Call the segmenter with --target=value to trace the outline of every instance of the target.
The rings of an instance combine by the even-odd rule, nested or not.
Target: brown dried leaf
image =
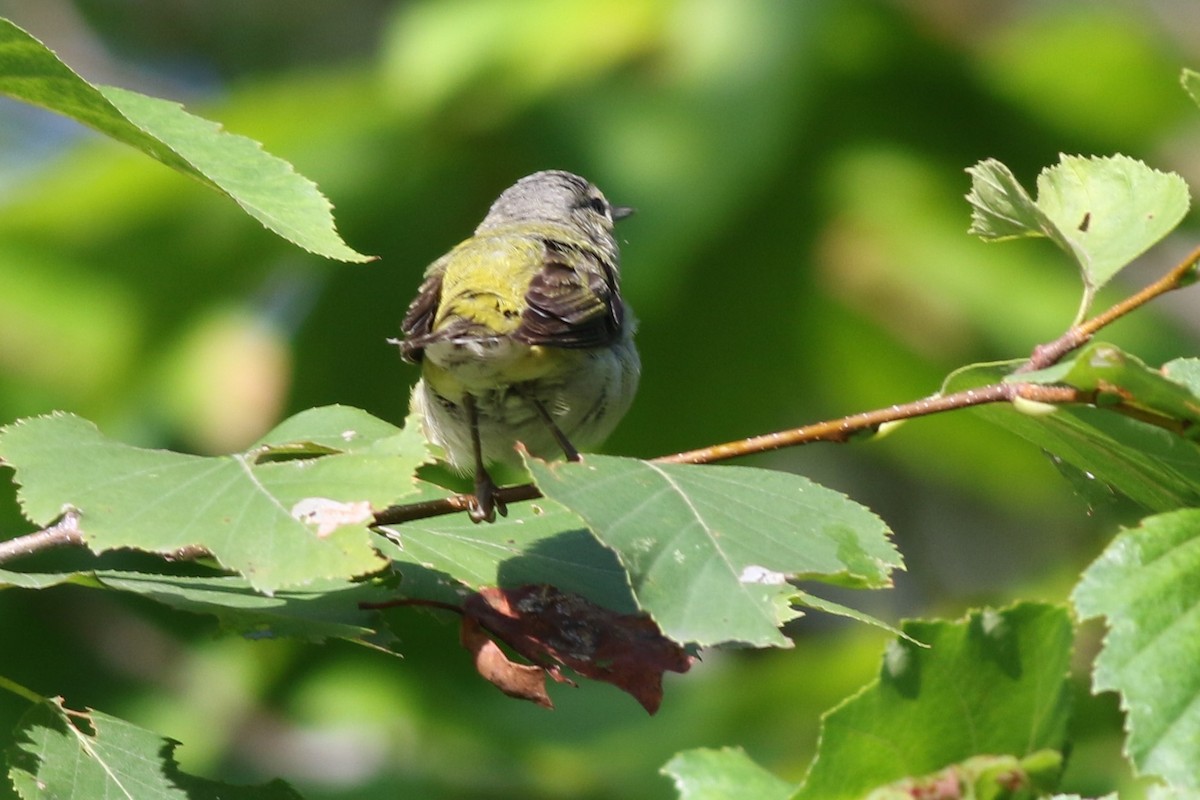
[[[565,681],[557,665],[567,666],[584,677],[609,683],[632,695],[650,714],[655,713],[662,701],[662,673],[667,670],[682,673],[689,669],[692,659],[682,647],[664,636],[650,617],[644,614],[620,614],[598,606],[578,595],[562,592],[550,585],[529,585],[510,589],[488,588],[467,598],[463,605],[464,622],[473,621],[558,680]]]
[[[503,651],[487,634],[477,621],[469,617],[464,617],[460,632],[460,640],[465,648],[472,653],[476,668],[480,675],[511,697],[532,701],[546,708],[553,708],[553,704],[545,689],[545,670],[537,666],[516,663],[507,658]]]

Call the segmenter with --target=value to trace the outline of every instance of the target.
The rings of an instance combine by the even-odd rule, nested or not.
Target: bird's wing
[[[403,340],[399,342],[402,357],[406,360],[415,363],[422,359],[425,345],[429,340],[440,299],[442,284],[443,270],[430,269],[420,287],[416,296],[410,304],[401,326]]]
[[[519,326],[512,334],[514,338],[527,344],[566,348],[587,348],[605,346],[615,341],[620,336],[624,310],[614,269],[600,254],[590,248],[546,240],[543,266],[532,278],[525,296],[525,306]]]

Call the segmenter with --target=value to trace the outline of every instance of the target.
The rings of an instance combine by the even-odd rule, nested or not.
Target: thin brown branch
[[[782,431],[653,459],[661,463],[707,464],[753,454],[820,441],[843,442],[862,432],[876,431],[883,424],[957,409],[998,402],[1010,402],[1018,398],[1051,404],[1077,403],[1083,401],[1081,393],[1073,388],[1022,383],[1003,383],[984,386],[947,395],[935,395],[908,403]]]
[[[468,494],[458,494],[443,498],[411,504],[392,506],[376,513],[372,525],[377,526],[395,525],[405,522],[460,512],[469,510],[472,496]],[[522,484],[496,489],[495,499],[506,504],[532,500],[544,496],[533,484]]]
[[[1086,344],[1101,329],[1164,294],[1188,286],[1195,282],[1197,275],[1197,266],[1200,261],[1200,247],[1199,246],[1161,278],[1095,316],[1072,327],[1056,340],[1037,346],[1027,361],[1015,370],[1016,373],[1030,372],[1051,366],[1061,360],[1065,355]]]
[[[85,543],[79,524],[79,513],[74,510],[69,510],[54,524],[44,529],[8,540],[0,542],[0,565],[10,560],[35,554],[35,553],[67,546],[81,546]]]
[[[0,564],[12,560],[63,547],[79,547],[87,546],[80,525],[80,513],[73,509],[63,514],[55,524],[44,529],[0,542]],[[210,555],[207,549],[195,545],[179,548],[163,555],[168,561],[191,561]]]

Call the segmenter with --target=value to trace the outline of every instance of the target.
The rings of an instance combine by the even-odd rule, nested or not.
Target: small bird
[[[612,225],[633,209],[612,206],[596,186],[575,174],[551,169],[526,176],[502,192],[472,236],[430,265],[402,323],[403,339],[397,340],[404,360],[421,365],[421,377],[412,391],[411,408],[421,417],[427,439],[443,448],[453,468],[474,471],[474,499],[468,511],[473,522],[494,521],[496,512],[506,513],[487,466],[520,464],[516,442],[537,457],[579,460],[579,448],[598,446],[628,410],[639,381],[640,362],[633,340],[636,323],[620,292],[619,252]]]

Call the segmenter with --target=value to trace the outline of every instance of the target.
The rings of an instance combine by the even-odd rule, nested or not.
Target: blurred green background
[[[1078,305],[1079,282],[1070,264],[1043,241],[988,246],[968,236],[967,167],[986,156],[1004,160],[1027,185],[1061,153],[1124,154],[1200,179],[1200,113],[1178,86],[1180,67],[1197,64],[1200,6],[1184,3],[941,2],[712,0],[475,0],[331,3],[317,0],[8,0],[0,12],[41,39],[86,78],[175,99],[290,161],[329,195],[345,240],[380,260],[359,267],[320,261],[276,238],[215,193],[72,123],[11,102],[0,103],[0,423],[59,408],[81,414],[123,441],[204,453],[238,450],[287,414],[315,405],[349,403],[399,424],[415,373],[389,344],[425,265],[469,233],[496,194],[523,174],[550,167],[578,171],[638,214],[621,225],[625,293],[641,320],[642,391],[607,450],[648,457],[918,398],[937,389],[944,374],[965,363],[1022,356],[1066,327]],[[883,637],[810,615],[794,627],[798,647],[784,652],[712,652],[687,676],[668,676],[664,710],[648,719],[634,701],[603,685],[554,690],[555,713],[506,699],[473,675],[452,624],[417,613],[396,616],[407,657],[402,661],[342,643],[252,642],[217,635],[206,620],[77,588],[0,595],[0,651],[4,674],[77,707],[94,706],[184,742],[177,755],[186,770],[243,782],[283,776],[312,798],[669,798],[675,793],[657,769],[682,747],[739,745],[779,775],[798,781],[814,748],[819,714],[874,675]],[[1022,598],[1063,600],[1074,578],[1132,510],[1096,494],[1078,495],[1045,455],[964,414],[911,422],[882,440],[764,455],[755,463],[800,472],[865,502],[889,522],[909,565],[892,592],[841,598],[891,620]],[[1198,351],[1198,295],[1184,293],[1115,326],[1106,336],[1153,363]],[[1122,780],[1113,700],[1088,700],[1082,684],[1069,790],[1101,794]],[[1194,222],[1119,278],[1101,305],[1164,270],[1197,239]],[[0,497],[0,537],[24,532],[8,486]],[[0,693],[0,732],[10,730],[23,705]],[[1097,630],[1079,644],[1085,663]]]

